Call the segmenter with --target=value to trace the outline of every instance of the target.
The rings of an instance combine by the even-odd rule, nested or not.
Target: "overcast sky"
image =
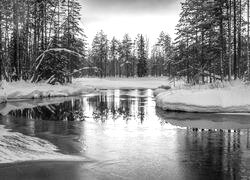
[[[129,33],[133,39],[139,32],[145,35],[150,39],[151,44],[155,42],[161,31],[167,32],[170,36],[174,38],[175,31],[175,27],[178,21],[181,7],[180,2],[182,0],[80,0],[83,6],[82,13],[82,21],[84,24],[85,33],[88,38],[88,42],[91,43],[94,36],[97,32],[102,29],[107,34],[109,39],[110,39],[114,36],[121,40],[125,33]]]

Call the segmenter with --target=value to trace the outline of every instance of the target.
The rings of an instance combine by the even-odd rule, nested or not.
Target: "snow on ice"
[[[45,160],[70,161],[82,161],[85,159],[84,158],[76,156],[65,155],[58,152],[58,148],[49,142],[36,137],[27,136],[17,132],[12,132],[6,129],[5,129],[3,125],[0,125],[0,164],[3,163],[24,162],[23,161]]]

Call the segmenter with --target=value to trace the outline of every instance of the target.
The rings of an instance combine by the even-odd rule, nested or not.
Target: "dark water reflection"
[[[20,104],[21,110],[12,111],[7,115],[1,117],[0,123],[15,131],[48,140],[59,147],[60,151],[66,154],[78,155],[86,157],[90,160],[89,163],[56,163],[56,169],[51,162],[46,164],[32,163],[32,168],[26,164],[17,167],[0,168],[0,173],[7,179],[39,179],[42,173],[45,179],[65,179],[69,176],[72,180],[77,179],[193,179],[250,179],[250,142],[249,138],[250,120],[248,115],[202,114],[168,113],[155,108],[155,102],[151,90],[107,90],[95,95],[84,96],[53,104],[27,109]]]

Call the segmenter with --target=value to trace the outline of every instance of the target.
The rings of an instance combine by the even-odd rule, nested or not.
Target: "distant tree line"
[[[157,43],[154,47],[152,54],[152,58],[150,58],[148,38],[140,34],[133,41],[128,34],[125,34],[121,42],[114,37],[110,42],[103,31],[98,32],[94,38],[90,49],[86,52],[86,37],[82,28],[79,24],[81,21],[81,6],[78,0],[0,0],[0,80],[4,79],[8,81],[29,80],[35,82],[44,80],[52,84],[56,82],[62,83],[69,82],[73,76],[77,77],[82,76],[98,76],[102,77],[111,76],[123,76],[127,77],[136,76],[141,77],[149,75],[160,76],[167,75],[166,70],[168,67],[172,47],[170,37],[162,32]]]
[[[110,40],[108,40],[107,35],[103,31],[99,31],[96,35],[93,40],[92,46],[88,52],[88,61],[96,66],[95,72],[93,69],[87,72],[86,71],[87,75],[98,75],[101,77],[113,76],[120,77],[142,77],[150,75],[154,76],[158,76],[169,75],[171,70],[171,66],[170,65],[173,58],[173,48],[170,36],[162,32],[159,37],[150,54],[149,49],[149,41],[146,37],[139,33],[133,41],[130,37],[129,34],[125,34],[122,40],[119,40],[114,37]]]

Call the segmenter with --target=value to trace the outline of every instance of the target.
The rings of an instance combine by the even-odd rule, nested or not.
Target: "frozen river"
[[[69,180],[98,179],[102,180],[131,179],[173,179],[177,180],[214,179],[250,179],[250,173],[250,116],[246,114],[237,115],[231,114],[202,114],[180,113],[168,113],[156,108],[152,90],[104,90],[98,93],[79,97],[37,102],[32,101],[12,102],[0,107],[2,114],[0,121],[0,179],[21,180],[34,179]]]

